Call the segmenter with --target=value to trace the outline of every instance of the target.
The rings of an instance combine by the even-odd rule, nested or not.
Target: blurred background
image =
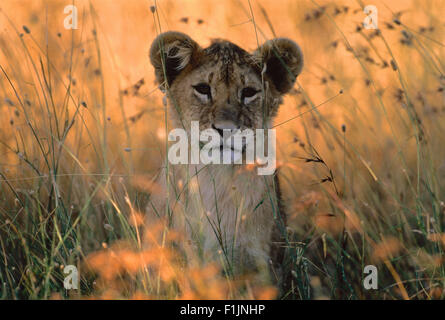
[[[292,92],[286,97],[276,120],[281,184],[284,189],[290,230],[297,238],[292,249],[296,257],[291,264],[299,299],[327,298],[444,299],[445,130],[444,21],[441,14],[445,9],[445,1],[374,1],[247,0],[204,1],[200,0],[122,1],[3,0],[0,4],[0,280],[0,296],[6,298],[126,297],[133,298],[276,298],[276,292],[270,288],[235,291],[224,276],[218,279],[219,262],[213,267],[203,260],[180,277],[176,271],[184,269],[165,251],[167,263],[145,266],[153,262],[147,253],[143,265],[135,252],[141,251],[139,229],[153,229],[143,224],[143,214],[151,193],[157,192],[153,179],[163,164],[165,149],[166,125],[162,94],[157,88],[147,52],[154,38],[163,31],[176,30],[186,33],[205,48],[215,38],[225,38],[251,52],[267,39],[286,36],[301,45],[305,59],[305,66]],[[63,266],[70,264],[92,271],[81,278],[81,289],[74,292],[63,289]],[[379,290],[363,289],[363,267],[370,264],[377,265],[379,272]],[[371,4],[378,9],[378,30],[363,28],[364,7]],[[63,12],[68,4],[77,7],[78,29],[69,31],[63,26],[71,11]],[[220,281],[213,286],[204,286],[206,277]],[[119,265],[103,275],[103,265]],[[155,241],[156,250],[168,246]],[[166,228],[154,228],[163,234]],[[196,281],[196,271],[202,279]]]

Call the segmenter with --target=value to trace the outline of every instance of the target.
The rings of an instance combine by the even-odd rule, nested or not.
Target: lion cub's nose
[[[230,121],[218,121],[213,124],[212,123],[212,128],[217,131],[220,135],[222,138],[223,136],[223,131],[226,130],[235,131],[239,129],[240,127],[235,124],[234,122]]]

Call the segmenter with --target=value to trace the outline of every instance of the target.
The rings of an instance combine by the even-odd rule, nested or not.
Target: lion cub
[[[303,66],[303,55],[298,45],[289,39],[279,38],[268,41],[251,54],[229,41],[215,40],[208,48],[202,48],[188,36],[179,32],[166,32],[155,38],[150,51],[150,59],[155,71],[156,79],[168,99],[169,128],[182,128],[190,135],[191,121],[199,121],[199,130],[212,129],[222,136],[224,131],[271,128],[284,94],[291,90]],[[239,164],[172,164],[167,161],[157,180],[163,191],[152,195],[147,218],[166,214],[173,227],[184,230],[189,237],[184,246],[190,244],[206,259],[222,259],[226,264],[227,269],[238,275],[256,271],[270,273],[274,282],[280,282],[280,268],[283,257],[286,237],[286,218],[281,204],[279,183],[276,175],[258,175],[256,166]]]

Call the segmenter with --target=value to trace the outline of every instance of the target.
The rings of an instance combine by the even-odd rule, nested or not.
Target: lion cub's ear
[[[286,38],[278,38],[268,41],[260,47],[254,52],[254,59],[265,64],[267,77],[271,80],[276,89],[282,94],[287,93],[293,86],[297,76],[301,73],[303,66],[303,55],[299,46],[291,40]]]
[[[150,51],[150,59],[155,70],[156,80],[163,86],[166,82],[169,86],[180,73],[183,70],[193,61],[194,57],[200,49],[199,45],[187,35],[179,32],[170,31],[160,34],[153,42]]]

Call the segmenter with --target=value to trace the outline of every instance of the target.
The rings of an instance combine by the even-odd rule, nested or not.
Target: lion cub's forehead
[[[208,82],[225,82],[227,85],[233,82],[247,83],[250,74],[258,74],[259,70],[256,66],[253,58],[251,54],[234,44],[228,41],[220,40],[215,40],[208,48],[204,49],[203,70],[208,72]],[[249,78],[258,78],[252,76]]]

